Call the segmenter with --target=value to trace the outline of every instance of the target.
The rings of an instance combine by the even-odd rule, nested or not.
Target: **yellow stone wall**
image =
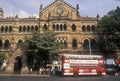
[[[14,66],[13,66],[15,58],[18,56],[20,56],[22,59],[23,54],[22,50],[20,50],[17,46],[19,40],[25,41],[24,38],[26,36],[30,36],[30,34],[31,33],[27,32],[27,27],[29,26],[31,30],[32,26],[35,28],[36,26],[38,27],[38,31],[41,32],[43,31],[43,27],[45,23],[46,24],[48,28],[48,30],[53,30],[52,26],[54,25],[52,24],[66,24],[67,26],[67,30],[63,31],[56,31],[54,32],[59,32],[60,34],[56,36],[56,39],[59,38],[58,41],[61,40],[66,40],[67,42],[67,48],[63,50],[67,50],[70,51],[74,53],[77,53],[77,51],[84,51],[83,48],[83,44],[85,39],[91,40],[89,39],[95,39],[95,35],[92,31],[88,32],[83,32],[82,30],[82,26],[85,25],[85,26],[89,25],[91,27],[93,24],[97,29],[97,18],[86,17],[80,16],[80,12],[78,16],[77,11],[77,9],[73,7],[72,7],[68,4],[62,0],[57,0],[45,8],[42,8],[40,11],[40,18],[41,19],[32,17],[28,18],[17,18],[13,17],[5,18],[0,19],[0,28],[1,30],[3,26],[5,30],[6,25],[9,29],[10,25],[12,28],[12,32],[1,32],[0,30],[0,35],[2,42],[3,46],[5,42],[8,38],[10,44],[10,48],[5,50],[4,47],[2,51],[4,51],[8,59],[6,61],[11,60],[8,66],[10,67],[8,68],[7,68],[6,72],[11,73],[13,72]],[[77,48],[75,49],[72,48],[72,40],[75,39],[77,40]],[[26,30],[23,32],[19,32],[20,25],[23,29],[25,26]],[[72,25],[75,24],[76,26],[76,30],[74,33],[72,30]],[[12,51],[12,55],[10,56],[9,57],[10,51]],[[26,62],[23,59],[22,63]],[[57,13],[61,13],[61,14],[58,15]],[[24,68],[23,72],[25,70]],[[40,30],[39,28],[40,25]],[[62,8],[62,12],[61,11]],[[58,9],[58,12],[57,11]]]

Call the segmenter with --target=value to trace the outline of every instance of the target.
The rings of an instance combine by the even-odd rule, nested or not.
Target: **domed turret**
[[[3,12],[4,14],[3,9],[1,6],[0,11],[0,18],[3,18]]]

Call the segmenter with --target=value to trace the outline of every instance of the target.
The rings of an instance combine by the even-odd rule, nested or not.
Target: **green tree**
[[[98,40],[99,38],[98,43],[101,51],[107,58],[109,56],[116,57],[116,51],[115,50],[119,48],[120,48],[120,9],[118,6],[117,9],[113,10],[109,12],[108,13],[108,14],[103,17],[99,24],[100,26],[99,31],[99,35],[98,38],[99,36]]]
[[[0,67],[1,65],[4,61],[5,59],[5,54],[4,56],[3,52],[0,51]]]
[[[58,57],[59,55],[59,49],[60,49],[62,45],[56,42],[55,35],[56,37],[57,33],[50,31],[44,31],[44,33],[40,33],[35,31],[36,32],[32,32],[32,37],[28,38],[27,36],[25,39],[26,40],[23,44],[22,47],[25,51],[33,56],[33,57],[38,59],[41,66],[42,65],[46,65],[48,62],[49,61],[50,61],[52,57]],[[30,63],[30,67],[33,65],[31,61]]]

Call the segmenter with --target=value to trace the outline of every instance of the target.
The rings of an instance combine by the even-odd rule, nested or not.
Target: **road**
[[[93,76],[87,76],[73,77],[67,77],[53,76],[0,76],[0,81],[120,81],[120,76],[105,76],[101,77]]]

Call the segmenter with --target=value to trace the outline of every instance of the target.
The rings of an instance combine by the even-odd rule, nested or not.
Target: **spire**
[[[0,11],[0,18],[3,18],[3,8],[1,6]]]
[[[79,9],[79,5],[77,3],[76,8],[78,11]]]
[[[77,3],[76,8],[77,12],[77,16],[80,17],[79,10],[79,5]]]
[[[16,14],[15,18],[18,18],[18,14]]]
[[[40,12],[42,9],[42,5],[41,3],[39,10],[40,8]]]
[[[1,6],[0,11],[1,12],[3,12],[3,8]]]
[[[98,21],[99,19],[100,21],[100,17],[98,13],[96,17]]]

